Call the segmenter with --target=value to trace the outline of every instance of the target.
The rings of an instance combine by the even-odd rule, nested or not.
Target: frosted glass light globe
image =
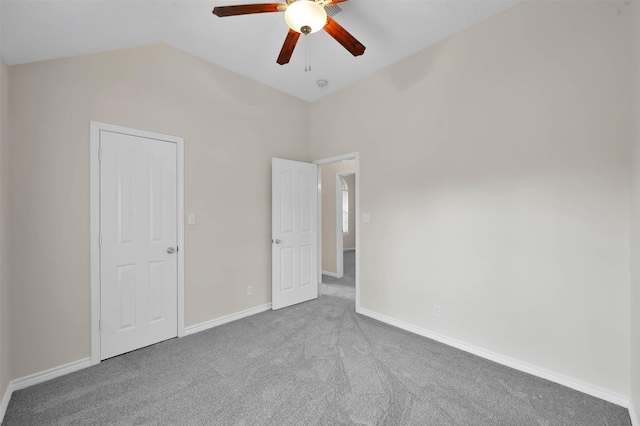
[[[309,33],[313,33],[319,31],[326,25],[327,19],[327,15],[323,7],[319,5],[312,0],[298,0],[287,7],[285,14],[285,19],[290,28],[299,33],[303,33],[303,27],[309,27],[310,29]]]

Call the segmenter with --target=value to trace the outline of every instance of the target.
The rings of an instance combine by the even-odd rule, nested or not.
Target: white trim
[[[91,319],[90,323],[91,337],[91,362],[93,366],[100,362],[100,336],[99,331],[100,309],[100,291],[99,287],[100,279],[100,248],[99,244],[100,226],[100,200],[99,196],[100,190],[99,147],[100,132],[101,128],[100,124],[92,121],[90,124],[90,269],[91,291]]]
[[[359,152],[355,152],[347,154],[314,161],[312,162],[320,166],[346,160],[355,160],[356,192],[356,218],[355,222],[356,234],[356,257],[355,298],[355,311],[360,312],[360,256],[361,250],[357,250],[360,246],[361,231],[360,216],[360,195],[361,191],[360,184],[360,167]],[[322,242],[321,215],[322,211],[321,198],[321,194],[318,190],[318,230],[319,234],[318,243],[318,257],[319,259],[318,268],[321,272],[322,264]],[[318,167],[318,177],[320,183],[321,181],[321,167]],[[321,279],[321,275],[319,275],[319,282]]]
[[[360,307],[360,279],[361,275],[360,270],[361,261],[360,263],[361,245],[361,219],[360,197],[361,191],[361,178],[359,154],[356,154],[356,207],[355,218],[356,234],[355,247],[356,251],[355,258],[355,270],[356,278],[355,276],[356,298],[355,311],[359,313]]]
[[[323,270],[322,269],[321,274],[325,275],[338,279],[340,278],[336,273],[328,271]]]
[[[184,236],[184,138],[98,122],[90,121],[90,246],[91,310],[91,366],[100,363],[100,331],[99,327],[100,313],[100,249],[99,242],[100,220],[100,172],[99,155],[100,131],[106,131],[176,143],[177,151],[177,182],[178,224],[177,228],[178,252],[178,277],[177,312],[178,316],[177,329],[177,337],[185,336],[184,317],[184,255],[185,251]]]
[[[342,231],[343,215],[342,209],[343,205],[342,194],[342,184],[340,175],[336,173],[335,180],[336,178],[335,189],[335,206],[336,210],[335,215],[336,215],[335,232],[336,244],[335,242],[336,270],[336,277],[339,279],[344,276],[343,253],[342,249],[343,243],[343,235]]]
[[[177,278],[178,284],[177,293],[177,316],[178,314],[177,335],[179,338],[185,336],[185,250],[185,223],[184,219],[185,203],[185,169],[184,138],[176,138],[177,150],[177,196],[178,210],[177,214],[178,226],[177,241],[178,239],[177,268]]]
[[[91,358],[85,358],[59,366],[11,381],[11,386],[13,391],[20,390],[58,377],[78,371],[91,366]]]
[[[317,207],[318,211],[317,218],[317,227],[318,231],[317,242],[317,252],[318,262],[317,267],[319,271],[318,278],[317,277],[318,285],[318,296],[322,295],[322,285],[321,287],[322,279],[322,274],[326,271],[322,271],[322,241],[323,237],[322,230],[322,193],[321,189],[322,177],[322,168],[318,164],[317,171],[318,186],[317,195]]]
[[[232,314],[198,324],[186,327],[184,331],[186,336],[201,332],[227,323],[263,312],[271,310],[272,306],[271,303],[269,303]]]
[[[323,165],[335,163],[347,160],[357,159],[359,156],[359,152],[352,152],[354,153],[350,153],[336,156],[318,160],[313,161],[313,163],[318,165],[321,166]]]
[[[2,423],[4,419],[6,412],[7,409],[12,396],[13,390],[12,383],[10,382],[7,387],[0,403],[0,423]]]
[[[20,378],[12,380],[8,385],[0,404],[0,424],[4,419],[5,414],[14,391],[20,390],[73,372],[78,371],[91,366],[92,362],[91,358],[86,358],[56,367]]]
[[[634,408],[634,404],[630,401],[629,408],[629,413],[631,420],[632,426],[640,426],[640,418],[638,418],[636,411]]]
[[[361,308],[358,313],[412,333],[428,338],[489,360],[515,369],[562,385],[626,408],[629,408],[629,400],[627,397],[593,385],[543,368],[512,358],[451,338],[385,315],[363,308]]]

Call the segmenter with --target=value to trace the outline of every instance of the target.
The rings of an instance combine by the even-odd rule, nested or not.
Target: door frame
[[[91,120],[90,125],[90,270],[91,292],[91,365],[100,364],[101,337],[100,326],[101,309],[100,288],[100,247],[99,243],[100,231],[100,168],[99,151],[100,133],[104,131],[157,140],[176,144],[177,164],[177,243],[178,247],[177,256],[177,285],[178,289],[177,300],[177,335],[182,338],[185,334],[184,299],[184,256],[185,252],[184,235],[184,138],[109,124]]]
[[[337,278],[342,278],[344,275],[344,265],[343,261],[344,253],[343,241],[344,237],[341,224],[343,220],[342,215],[343,206],[342,191],[342,178],[346,176],[357,175],[356,170],[347,170],[349,171],[338,172],[336,175],[336,270]],[[357,191],[355,187],[350,190],[356,191],[356,198],[357,196]],[[357,223],[357,214],[354,221]],[[357,237],[357,230],[353,230],[356,232],[356,239]]]
[[[318,165],[318,182],[322,182],[321,178],[322,168],[321,166],[346,160],[355,160],[356,202],[356,218],[355,222],[356,230],[356,257],[355,300],[355,311],[360,313],[360,241],[361,237],[360,204],[360,195],[361,191],[360,184],[360,160],[359,151],[351,153],[313,161],[313,163]],[[321,185],[319,185],[318,194],[318,280],[319,291],[321,289],[322,271],[322,220]]]

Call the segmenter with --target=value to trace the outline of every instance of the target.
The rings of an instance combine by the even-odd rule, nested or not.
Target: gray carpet
[[[355,250],[351,250],[343,252],[343,277],[339,279],[329,276],[325,274],[322,275],[322,282],[326,284],[337,284],[347,286],[355,287]]]
[[[181,339],[175,339],[110,359],[96,366],[13,393],[3,425],[297,425],[496,425],[515,426],[538,425],[631,425],[627,410],[612,404],[394,328],[354,313],[353,288],[340,285],[324,285],[322,298],[274,312],[269,311]]]

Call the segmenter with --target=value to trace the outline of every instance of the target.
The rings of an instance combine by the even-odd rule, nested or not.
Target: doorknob
[[[166,249],[167,253],[172,254],[176,252],[174,251],[176,251],[174,247],[170,247]]]
[[[271,240],[276,244],[280,244],[282,241],[279,239],[274,239],[276,240]]]

